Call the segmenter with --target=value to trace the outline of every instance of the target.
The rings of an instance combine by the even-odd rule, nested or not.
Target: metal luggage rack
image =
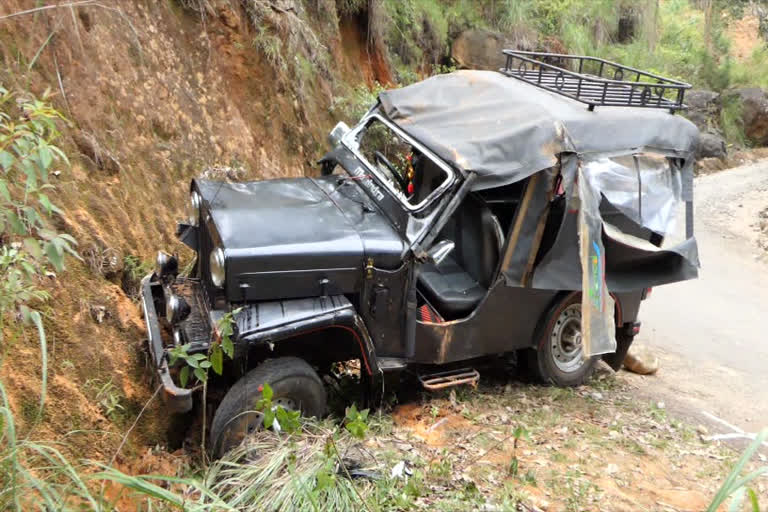
[[[671,113],[688,108],[683,102],[685,91],[691,88],[690,84],[654,74],[595,57],[513,50],[503,50],[506,60],[506,66],[499,71],[506,75],[587,104],[591,112],[597,106],[623,106],[668,109]]]

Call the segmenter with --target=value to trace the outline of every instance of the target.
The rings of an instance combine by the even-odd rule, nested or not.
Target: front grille
[[[173,293],[185,299],[191,309],[189,316],[178,325],[184,336],[184,340],[192,345],[189,349],[202,348],[207,347],[211,340],[211,329],[208,303],[202,286],[200,280],[191,278],[183,278],[179,277],[171,286]]]

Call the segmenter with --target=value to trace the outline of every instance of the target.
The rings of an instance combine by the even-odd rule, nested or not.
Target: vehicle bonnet
[[[226,294],[230,300],[253,300],[300,297],[353,292],[359,286],[365,257],[372,257],[382,264],[397,265],[404,247],[402,241],[380,214],[367,213],[362,220],[355,217],[362,215],[359,203],[333,191],[332,185],[338,177],[282,179],[237,183],[196,180],[193,185],[200,192],[204,206],[203,220],[205,235],[211,238],[211,245],[220,245],[226,254]],[[203,271],[207,266],[207,254],[200,254]]]

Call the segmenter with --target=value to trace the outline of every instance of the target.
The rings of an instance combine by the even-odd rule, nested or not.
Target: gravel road
[[[740,428],[753,433],[768,425],[768,258],[756,245],[757,231],[754,226],[759,211],[768,205],[768,159],[757,163],[697,178],[695,185],[695,228],[702,264],[700,279],[656,288],[641,310],[642,331],[636,342],[652,347],[660,358],[661,368],[657,375],[649,377],[628,376],[629,380],[637,385],[639,393],[664,402],[671,407],[707,426],[712,433],[730,433]],[[737,428],[727,427],[724,421]],[[714,420],[710,414],[722,420]]]

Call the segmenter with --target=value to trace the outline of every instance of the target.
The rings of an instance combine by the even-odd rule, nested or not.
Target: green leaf
[[[221,347],[224,353],[231,359],[234,357],[234,345],[230,337],[228,335],[227,337],[223,337],[221,343]]]
[[[756,492],[752,489],[751,488],[747,490],[750,502],[752,508],[752,512],[760,512],[760,509],[758,499]]]
[[[275,418],[275,413],[271,408],[267,408],[267,409],[263,411],[264,419],[263,423],[265,428],[271,428],[274,422]]]
[[[37,239],[31,238],[26,238],[23,243],[25,248],[30,254],[34,258],[39,261],[43,256],[43,252]]]
[[[6,172],[12,165],[14,161],[14,156],[7,151],[2,150],[4,151],[0,151],[0,165]]]
[[[41,193],[37,195],[40,203],[45,209],[49,215],[54,212],[57,213],[61,213],[61,210],[53,204],[52,204],[50,200],[46,194]]]
[[[274,392],[269,384],[265,382],[261,387],[262,395],[263,399],[267,401],[271,401],[273,396],[274,396]]]
[[[49,262],[53,265],[56,270],[60,272],[63,268],[63,253],[59,247],[57,247],[55,243],[51,242],[46,242],[44,250],[47,258]]]
[[[179,376],[181,387],[184,388],[186,387],[188,382],[190,370],[190,366],[184,366],[181,370]]]
[[[369,410],[367,409],[361,412],[358,411],[356,405],[354,404],[345,410],[345,429],[356,438],[363,439],[368,429],[368,426],[366,422]]]
[[[51,151],[48,146],[43,143],[38,147],[38,152],[43,173],[45,177],[45,173],[50,166],[53,160],[53,156]]]
[[[24,224],[14,212],[9,211],[5,214],[7,219],[13,232],[18,235],[26,235],[27,231]]]
[[[283,431],[284,431],[290,434],[299,430],[301,425],[299,419],[300,415],[300,411],[290,411],[286,410],[282,407],[278,406],[276,409],[276,417]]]
[[[318,472],[316,476],[316,482],[315,491],[318,492],[324,489],[332,487],[335,481],[335,476],[331,470],[327,469],[326,470]]]
[[[223,371],[223,354],[222,347],[217,344],[213,346],[210,357],[210,361],[214,372],[219,375],[222,375]]]
[[[207,379],[207,373],[201,368],[195,368],[193,374],[194,372],[195,377],[201,382],[205,382]]]
[[[0,195],[6,202],[10,202],[11,200],[10,193],[4,180],[0,180]]]

